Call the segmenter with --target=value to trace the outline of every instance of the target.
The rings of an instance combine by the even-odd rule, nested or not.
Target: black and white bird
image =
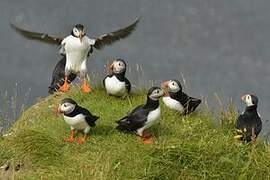
[[[103,84],[106,90],[107,94],[116,96],[120,96],[118,97],[125,95],[126,93],[130,93],[131,88],[131,84],[129,80],[125,77],[126,69],[126,63],[125,61],[121,59],[117,59],[110,64],[108,68],[112,73],[108,74],[103,80]]]
[[[69,98],[66,98],[61,101],[61,103],[58,108],[58,113],[63,113],[63,115],[65,122],[69,125],[71,129],[71,133],[70,137],[65,139],[65,142],[74,142],[75,140],[75,134],[76,130],[83,131],[84,135],[83,137],[78,139],[78,143],[81,144],[85,142],[90,131],[90,128],[95,126],[95,123],[98,118],[99,120],[99,117],[91,114],[88,110],[80,106],[73,100]]]
[[[162,87],[163,87],[166,93],[166,94],[162,99],[165,105],[169,108],[177,111],[185,115],[190,113],[194,111],[198,107],[201,102],[201,100],[197,98],[191,97],[186,94],[183,91],[182,93],[182,88],[181,83],[177,80],[170,80],[162,83]]]
[[[45,33],[41,33],[29,31],[19,27],[13,23],[10,24],[15,30],[24,36],[31,39],[38,40],[51,44],[56,44],[60,46],[60,53],[66,57],[65,73],[64,80],[64,84],[59,89],[64,92],[68,91],[69,87],[68,82],[68,77],[70,73],[75,73],[73,74],[79,75],[82,81],[82,85],[81,88],[83,92],[87,93],[91,91],[90,87],[87,80],[87,67],[86,62],[89,55],[93,52],[93,48],[98,49],[102,49],[104,46],[109,45],[119,40],[127,37],[135,30],[136,26],[139,21],[137,18],[131,25],[110,33],[104,34],[96,38],[90,38],[86,35],[86,31],[83,25],[79,24],[75,25],[72,30],[70,35],[64,38],[52,36]]]
[[[261,118],[257,111],[258,102],[258,98],[254,95],[248,94],[241,97],[242,101],[244,101],[246,105],[245,111],[241,114],[239,116],[237,119],[235,126],[237,131],[237,135],[233,138],[246,142],[250,142],[251,141],[255,142],[257,137],[261,131],[262,127],[262,123]]]
[[[57,63],[53,72],[52,77],[51,83],[49,87],[48,86],[48,91],[50,94],[54,94],[52,93],[57,92],[64,83],[65,71],[66,60],[66,56],[63,56],[61,60]],[[76,80],[77,75],[73,73],[70,73],[68,76],[68,81],[66,82],[71,83],[75,78]]]
[[[117,129],[123,131],[133,132],[140,136],[145,144],[151,143],[152,142],[150,137],[147,133],[146,135],[145,129],[147,129],[157,122],[160,118],[161,114],[161,111],[159,103],[159,98],[163,96],[164,94],[163,90],[161,88],[157,87],[153,87],[148,90],[147,96],[147,100],[146,104],[137,106],[136,108],[131,111],[128,115],[117,121],[115,122],[118,124]]]

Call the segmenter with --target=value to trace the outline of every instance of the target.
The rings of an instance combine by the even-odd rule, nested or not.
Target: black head
[[[148,91],[147,95],[150,99],[155,100],[157,100],[164,95],[164,91],[159,87],[151,87]]]
[[[86,34],[84,26],[82,24],[78,24],[74,26],[72,30],[71,35],[75,37],[80,38],[81,42],[82,40],[82,39]]]
[[[180,92],[182,91],[182,87],[180,81],[179,81],[175,79],[167,81],[166,81],[162,83],[162,87],[170,92],[175,93],[180,91]]]
[[[68,103],[75,105],[77,105],[77,104],[73,99],[69,98],[66,98],[62,100],[61,103],[61,104]]]
[[[126,72],[126,62],[122,59],[116,59],[118,60],[114,60],[109,66],[110,69],[113,73],[118,74],[124,72]]]
[[[247,104],[245,105],[249,107],[252,106],[257,106],[258,104],[258,97],[254,95],[250,94],[247,94],[241,97],[242,101],[243,101]]]

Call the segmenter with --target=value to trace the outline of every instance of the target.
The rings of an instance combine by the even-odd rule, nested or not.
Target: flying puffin
[[[254,95],[249,94],[242,96],[240,99],[246,103],[246,107],[245,110],[242,114],[241,113],[237,119],[235,126],[237,131],[237,135],[233,138],[246,142],[250,142],[251,140],[254,144],[256,141],[256,139],[260,132],[261,132],[262,126],[262,122],[260,116],[257,111],[258,102],[258,98]]]
[[[54,94],[52,93],[57,92],[64,83],[65,70],[66,60],[66,56],[63,56],[61,60],[57,63],[53,72],[52,77],[51,83],[49,87],[48,86],[48,91],[50,94]],[[68,81],[66,82],[71,83],[77,76],[77,75],[73,73],[70,73],[68,76]]]
[[[96,120],[100,118],[99,117],[91,114],[88,110],[80,106],[73,100],[69,98],[66,98],[61,101],[61,103],[58,108],[58,113],[63,113],[63,116],[65,121],[71,128],[71,133],[70,137],[65,139],[64,141],[67,142],[74,142],[75,140],[75,131],[78,130],[82,130],[84,134],[85,135],[76,141],[80,144],[84,143],[86,140],[91,127],[94,127],[95,125]]]
[[[124,131],[133,132],[138,135],[142,139],[145,144],[148,144],[153,143],[149,134],[145,133],[145,129],[149,128],[150,127],[159,120],[161,113],[159,102],[159,98],[163,96],[164,94],[163,90],[161,88],[157,87],[153,87],[148,90],[147,96],[147,100],[146,104],[137,106],[136,108],[131,111],[128,115],[117,121],[115,122],[118,124],[117,129],[121,131]]]
[[[66,56],[66,62],[65,69],[64,82],[60,89],[63,93],[69,90],[68,80],[68,76],[72,73],[80,76],[82,83],[81,90],[86,93],[89,93],[91,90],[89,85],[87,81],[87,67],[86,62],[87,58],[92,52],[94,48],[98,49],[102,49],[104,46],[109,45],[119,40],[127,37],[135,30],[136,26],[139,21],[137,18],[131,25],[110,33],[104,34],[96,38],[89,38],[86,34],[86,30],[82,24],[78,24],[73,27],[71,34],[64,38],[52,36],[45,33],[32,32],[19,27],[13,23],[10,24],[15,30],[27,38],[37,40],[51,44],[56,44],[60,46],[60,54]]]
[[[181,83],[177,80],[170,80],[162,83],[162,86],[165,90],[166,94],[162,99],[165,105],[171,109],[175,110],[185,115],[190,113],[194,111],[199,105],[201,102],[201,100],[197,98],[194,98],[189,96],[183,92],[182,93],[182,88]]]
[[[112,73],[106,76],[103,80],[103,85],[104,85],[107,92],[107,94],[117,96],[122,96],[126,94],[126,93],[130,93],[131,88],[131,84],[129,80],[125,77],[126,69],[126,65],[125,61],[121,59],[118,59],[114,61],[107,67],[109,67],[109,71],[113,72]]]

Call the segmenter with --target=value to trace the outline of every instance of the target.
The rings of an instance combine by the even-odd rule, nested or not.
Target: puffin
[[[61,60],[57,63],[52,74],[52,78],[50,86],[48,87],[48,91],[51,95],[52,94],[56,92],[57,92],[64,83],[65,70],[66,60],[66,56],[63,56]],[[73,73],[70,73],[68,76],[68,81],[67,81],[69,84],[76,79],[77,75]]]
[[[166,94],[162,99],[165,105],[169,108],[177,111],[184,115],[186,115],[194,111],[200,105],[201,101],[201,100],[197,98],[191,97],[182,91],[182,87],[180,82],[177,80],[173,79],[173,80],[166,81],[162,83],[161,87],[165,90]]]
[[[159,102],[159,98],[163,96],[164,95],[164,91],[159,87],[153,87],[148,90],[146,103],[138,106],[125,116],[116,122],[118,124],[116,128],[121,131],[134,133],[139,136],[142,140],[144,144],[150,144],[152,143],[151,136],[147,133],[144,131],[149,128],[154,124],[157,123],[160,118],[161,114],[161,111]]]
[[[108,66],[110,72],[113,72],[109,74],[103,79],[103,84],[106,90],[107,94],[120,97],[126,94],[126,93],[130,93],[131,89],[131,84],[129,80],[125,77],[126,69],[126,63],[125,61],[121,59],[117,59],[110,64]]]
[[[79,76],[82,82],[81,89],[83,93],[89,93],[91,90],[90,86],[87,80],[87,65],[86,63],[88,58],[92,53],[94,48],[99,50],[103,48],[104,46],[109,45],[121,39],[128,37],[135,29],[140,19],[136,19],[134,22],[127,26],[118,30],[98,36],[97,38],[91,38],[86,35],[86,31],[84,25],[80,24],[76,24],[72,29],[70,35],[63,37],[58,37],[44,33],[35,32],[24,29],[12,22],[10,22],[12,28],[14,28],[17,32],[21,34],[27,38],[41,41],[46,43],[58,45],[60,54],[66,56],[66,62],[64,70],[65,71],[64,78],[63,76],[64,81],[63,85],[60,87],[60,91],[65,92],[69,90],[68,78],[71,73],[73,73]]]
[[[234,138],[236,139],[247,143],[251,141],[255,143],[257,137],[261,131],[262,127],[262,123],[261,118],[257,111],[258,103],[258,97],[255,95],[251,94],[247,94],[243,96],[242,95],[241,99],[246,105],[245,111],[241,114],[238,117],[236,121],[235,127],[237,132],[237,134]]]
[[[80,139],[79,137],[77,141],[79,144],[83,144],[86,140],[90,131],[90,128],[95,126],[96,122],[96,120],[100,118],[99,117],[91,114],[88,110],[78,105],[73,99],[69,98],[64,98],[66,99],[63,99],[58,107],[58,113],[63,114],[64,121],[69,125],[71,129],[71,133],[69,138],[65,138],[64,141],[67,142],[74,142],[75,140],[75,135],[76,131],[83,131],[84,135]]]

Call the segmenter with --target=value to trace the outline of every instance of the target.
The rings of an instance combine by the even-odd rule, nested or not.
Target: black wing
[[[237,119],[235,126],[236,129],[242,130],[244,127],[244,123],[245,115],[244,114],[240,114]]]
[[[131,85],[130,81],[126,78],[124,79],[126,87],[128,93],[130,93],[131,89]]]
[[[147,120],[147,116],[149,112],[147,109],[142,108],[142,106],[137,106],[133,111],[123,118],[121,120],[117,121],[118,125],[118,127],[117,128],[121,130],[135,131],[140,128],[144,126],[144,125]]]
[[[99,117],[91,114],[90,111],[82,107],[79,107],[79,111],[80,113],[85,115],[86,122],[90,125],[88,126],[94,127],[95,125],[96,120],[100,118]]]
[[[257,123],[259,124],[256,124],[255,128],[254,128],[256,136],[261,132],[262,128],[262,124],[261,120]]]
[[[26,30],[11,22],[10,23],[11,27],[13,28],[19,33],[27,38],[35,40],[37,40],[51,44],[55,44],[60,45],[63,39],[64,38],[57,37],[44,33],[34,32],[27,30]]]
[[[130,25],[126,27],[110,33],[104,34],[100,36],[97,38],[96,39],[94,46],[97,49],[102,49],[104,46],[109,45],[119,40],[127,37],[134,31],[136,27],[138,22],[139,22],[139,19],[136,19],[135,22]]]

